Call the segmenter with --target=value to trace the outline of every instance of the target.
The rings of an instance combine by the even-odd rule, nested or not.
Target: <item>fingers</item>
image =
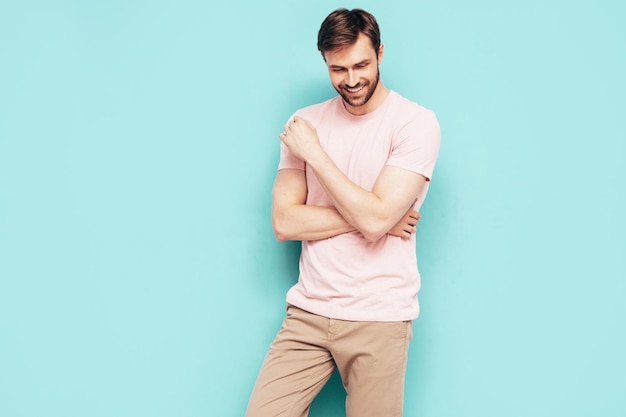
[[[411,208],[405,214],[398,222],[388,233],[391,235],[399,237],[405,240],[411,239],[411,235],[416,234],[416,229],[418,222],[421,217],[419,213]]]
[[[296,134],[301,134],[316,133],[315,127],[307,120],[299,116],[294,116],[284,127],[283,135]]]
[[[297,121],[295,120],[300,118],[296,116],[296,117],[285,125],[283,132],[278,136],[282,139],[289,133],[290,133],[294,123]]]
[[[419,221],[420,217],[419,213],[415,212],[417,213],[415,215],[409,214],[405,217],[405,221],[411,226],[416,226]]]
[[[420,213],[412,208],[408,211],[409,218],[410,217],[411,217],[417,220],[419,220],[421,217]]]
[[[416,233],[416,229],[415,225],[409,224],[407,224],[403,229],[403,230],[405,233],[406,234],[402,237],[405,239],[409,239],[411,236],[411,235]]]
[[[294,119],[284,126],[284,128],[283,132],[278,135],[283,142],[289,132],[290,133],[291,133],[292,125],[295,121],[295,117]]]

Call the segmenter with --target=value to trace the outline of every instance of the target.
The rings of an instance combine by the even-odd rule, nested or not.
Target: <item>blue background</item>
[[[626,416],[626,223],[625,219],[626,7],[622,1],[425,1],[213,2],[188,0],[72,1],[0,1],[0,417],[242,416],[258,369],[284,314],[284,294],[297,278],[298,242],[277,243],[270,226],[270,195],[278,158],[278,133],[294,109],[334,96],[315,43],[320,22],[334,7],[363,7],[379,18],[386,55],[380,71],[386,86],[437,112],[443,133],[440,157],[418,231],[418,254],[423,281],[421,317],[415,323],[407,374],[405,416],[430,417]],[[335,376],[314,403],[311,417],[343,415],[343,391]]]

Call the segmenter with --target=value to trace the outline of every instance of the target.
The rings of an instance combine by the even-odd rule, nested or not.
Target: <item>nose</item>
[[[358,83],[359,78],[355,72],[356,71],[350,70],[348,70],[347,77],[347,85],[350,87],[355,87]]]

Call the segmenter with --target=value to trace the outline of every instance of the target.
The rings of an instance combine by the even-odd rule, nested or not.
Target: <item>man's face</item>
[[[333,86],[343,99],[347,108],[351,113],[361,115],[372,111],[378,104],[370,101],[376,90],[379,80],[379,74],[378,65],[382,59],[383,53],[382,44],[379,51],[375,51],[369,39],[365,35],[360,34],[355,44],[341,49],[326,52],[324,56],[329,72],[331,82]]]

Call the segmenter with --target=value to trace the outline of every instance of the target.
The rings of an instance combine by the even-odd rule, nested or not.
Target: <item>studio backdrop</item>
[[[626,6],[619,0],[431,1],[175,1],[1,0],[0,5],[0,417],[241,417],[265,353],[284,317],[286,290],[297,281],[298,242],[277,242],[270,227],[271,191],[279,157],[279,133],[294,110],[334,96],[323,60],[316,48],[317,29],[327,14],[338,7],[362,7],[377,16],[386,48],[380,74],[387,87],[436,112],[442,131],[442,147],[417,233],[417,253],[422,280],[420,318],[415,321],[406,379],[406,417],[626,417],[626,230],[624,193],[626,176],[626,24]],[[311,417],[345,416],[342,382],[335,375],[312,405]]]

